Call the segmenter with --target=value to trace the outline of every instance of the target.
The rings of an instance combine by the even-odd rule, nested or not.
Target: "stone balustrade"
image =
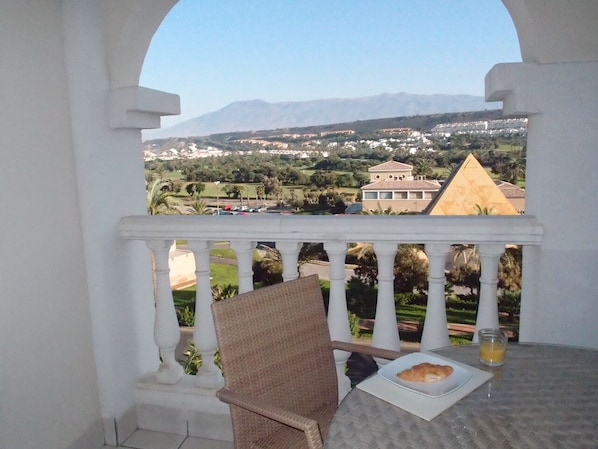
[[[287,281],[299,277],[298,258],[302,242],[323,243],[329,259],[330,294],[328,316],[331,339],[351,341],[345,292],[345,256],[350,243],[372,243],[378,263],[378,289],[373,344],[387,349],[400,350],[400,337],[397,324],[393,286],[394,258],[399,244],[424,244],[429,263],[427,314],[420,349],[427,350],[449,345],[445,304],[445,265],[452,244],[477,244],[481,264],[480,299],[476,328],[498,326],[497,286],[498,278],[498,262],[507,244],[540,245],[543,228],[533,216],[372,216],[350,215],[328,216],[305,216],[261,214],[244,216],[132,216],[123,218],[119,226],[120,239],[144,240],[152,254],[155,273],[155,342],[160,351],[161,364],[155,378],[157,383],[175,386],[184,375],[174,359],[174,350],[178,343],[179,331],[168,276],[168,251],[174,240],[186,240],[196,262],[197,293],[193,342],[202,355],[203,364],[195,379],[195,387],[203,391],[216,391],[223,383],[222,373],[212,361],[217,345],[210,309],[212,298],[210,284],[210,251],[215,241],[229,241],[237,256],[240,293],[253,289],[252,257],[258,241],[275,242],[283,263],[283,280]],[[349,391],[350,383],[344,370],[349,354],[336,350],[335,356],[341,398]]]

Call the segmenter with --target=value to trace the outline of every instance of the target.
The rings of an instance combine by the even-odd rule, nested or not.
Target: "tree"
[[[265,197],[265,188],[263,184],[259,184],[261,185],[257,185],[255,189],[256,193],[257,200],[263,200]]]
[[[312,174],[310,178],[310,182],[315,186],[319,188],[330,188],[335,186],[337,181],[337,176],[334,172],[328,171],[318,170]]]
[[[235,184],[227,184],[223,189],[228,198],[239,198],[240,194],[241,191],[239,186]]]
[[[525,175],[525,170],[523,162],[521,159],[510,159],[506,165],[504,173],[506,181],[512,184],[517,184],[518,179],[523,179]]]
[[[148,186],[147,195],[147,210],[149,215],[168,214],[178,214],[185,213],[185,209],[174,195],[166,181],[155,180]]]
[[[492,207],[483,206],[485,207],[483,207],[476,203],[475,208],[475,214],[478,215],[494,215],[494,211]]]
[[[238,188],[238,193],[241,205],[242,203],[243,205],[243,195],[247,190],[247,188],[243,185],[239,185]],[[247,196],[247,203],[249,203],[248,198]]]
[[[195,211],[197,215],[205,215],[211,212],[208,207],[206,201],[197,196],[198,195],[194,196],[194,201],[192,205],[192,206]]]
[[[264,176],[263,181],[262,179],[262,184],[264,188],[264,192],[266,199],[269,195],[273,195],[277,197],[282,193],[282,185],[280,181],[276,177],[272,177]]]
[[[392,207],[389,207],[383,210],[380,204],[381,203],[377,203],[377,208],[372,210],[365,210],[365,209],[360,212],[360,215],[399,215],[398,213],[393,211]]]
[[[454,245],[455,254],[454,259],[454,267],[447,275],[447,280],[454,285],[466,287],[470,290],[470,294],[477,298],[479,294],[480,283],[479,279],[481,266],[479,254],[476,245]],[[500,258],[498,270],[498,288],[513,292],[518,292],[521,288],[522,260],[521,246],[509,245],[505,248],[505,252]]]
[[[414,176],[431,177],[433,173],[432,167],[433,165],[433,160],[426,158],[418,158],[414,166],[413,172]]]
[[[194,183],[189,183],[185,188],[185,189],[190,196],[196,195],[199,196],[204,192],[206,187],[204,183],[198,182],[192,182]]]
[[[415,291],[421,291],[427,288],[428,265],[427,258],[422,256],[423,252],[417,245],[401,244],[395,257],[394,274],[394,291],[397,293],[411,293]],[[357,266],[355,269],[355,275],[363,282],[367,285],[372,286],[377,283],[378,270],[377,261],[372,244],[368,243],[361,243],[350,249],[349,254],[357,255]]]
[[[366,173],[359,171],[354,171],[353,173],[353,177],[357,183],[359,187],[360,187],[368,183],[370,178],[368,173]]]

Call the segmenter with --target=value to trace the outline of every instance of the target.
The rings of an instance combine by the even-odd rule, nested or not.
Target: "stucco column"
[[[327,253],[330,263],[330,293],[328,311],[328,322],[331,339],[346,342],[351,342],[352,338],[348,318],[348,313],[346,301],[345,282],[345,260],[347,248],[347,243],[338,241],[329,241],[324,243],[324,248]],[[337,371],[339,394],[339,401],[349,392],[351,387],[350,380],[345,373],[345,369],[346,363],[350,356],[349,352],[338,350],[334,350],[334,357]]]
[[[256,241],[232,241],[230,245],[233,250],[235,251],[237,259],[237,265],[239,285],[239,293],[244,293],[253,290],[253,277],[252,260],[256,245]]]
[[[66,75],[78,192],[80,202],[84,252],[90,304],[93,340],[102,415],[106,424],[106,442],[113,444],[134,430],[134,387],[141,374],[157,369],[158,359],[152,335],[154,306],[149,252],[142,242],[122,242],[115,229],[123,216],[146,214],[146,198],[140,129],[159,126],[160,115],[179,112],[178,97],[138,87],[138,77],[148,44],[158,25],[174,2],[170,0],[160,0],[135,4],[129,1],[113,2],[99,2],[92,0],[66,0],[62,2]]]
[[[428,294],[427,307],[424,326],[421,339],[421,350],[425,351],[450,345],[446,310],[445,287],[446,282],[445,269],[446,260],[451,248],[450,244],[440,243],[429,243],[425,245],[425,251],[429,261],[428,290]]]
[[[523,281],[520,334],[520,340],[562,343],[594,347],[598,347],[598,335],[595,318],[598,314],[598,266],[598,241],[595,237],[595,227],[598,220],[598,178],[596,174],[598,131],[598,62],[573,62],[546,64],[526,63],[497,65],[486,76],[486,98],[490,101],[503,101],[505,114],[529,114],[527,153],[526,192],[526,214],[536,216],[544,228],[543,243],[538,247],[523,247]]]
[[[283,264],[283,281],[288,281],[296,279],[299,277],[298,262],[298,257],[302,246],[302,242],[293,242],[283,241],[276,243],[276,248],[280,253]]]
[[[378,267],[378,292],[375,317],[375,324],[372,341],[372,346],[399,351],[400,351],[400,338],[396,313],[397,307],[395,303],[394,292],[394,263],[397,252],[397,243],[378,242],[374,242],[373,247],[377,259]],[[379,366],[388,363],[387,359],[375,358]]]

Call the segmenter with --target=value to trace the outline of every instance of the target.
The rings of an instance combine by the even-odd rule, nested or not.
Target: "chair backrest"
[[[213,303],[212,309],[219,346],[225,383],[228,388],[302,415],[308,415],[319,407],[338,403],[338,393],[336,372],[320,284],[317,275],[307,277],[262,288]],[[276,430],[277,424],[231,405],[235,440],[245,438],[244,434],[252,433],[251,439],[256,438],[256,426],[266,434]]]

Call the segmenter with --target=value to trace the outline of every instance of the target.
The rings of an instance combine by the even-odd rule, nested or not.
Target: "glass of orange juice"
[[[499,366],[503,365],[508,339],[507,333],[499,329],[491,329],[482,329],[478,331],[478,335],[480,355],[480,362],[489,366]]]

